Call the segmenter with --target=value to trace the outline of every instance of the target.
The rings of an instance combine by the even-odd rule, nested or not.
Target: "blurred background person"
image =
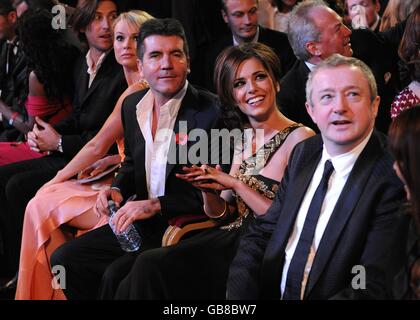
[[[404,255],[406,263],[404,268],[393,278],[393,295],[395,299],[420,299],[420,160],[420,149],[418,144],[420,139],[420,106],[418,105],[412,108],[402,111],[400,115],[396,117],[390,127],[389,134],[389,141],[390,149],[395,158],[394,169],[404,185],[409,206],[407,209],[409,215],[401,215],[402,222],[401,225],[405,225],[404,220],[409,219],[411,223],[408,230],[406,242],[401,244],[400,248],[393,247],[393,253],[399,256]]]
[[[391,105],[391,118],[395,118],[401,111],[414,106],[420,103],[420,51],[419,47],[420,39],[420,4],[411,15],[408,20],[404,34],[400,44],[398,53],[403,62],[406,64],[408,71],[410,82],[395,98]]]

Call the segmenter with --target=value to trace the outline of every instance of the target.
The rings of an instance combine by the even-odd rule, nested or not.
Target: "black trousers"
[[[66,162],[60,155],[53,155],[42,158],[13,163],[8,165],[0,166],[0,226],[2,238],[4,254],[7,262],[7,266],[10,272],[14,273],[18,270],[22,232],[24,215],[27,204],[36,193],[41,186],[54,177],[58,170],[64,167]]]
[[[142,243],[140,249],[134,253],[127,253],[122,250],[116,238],[109,225],[105,225],[81,236],[65,243],[54,252],[51,258],[51,267],[58,266],[64,267],[65,273],[65,287],[63,291],[68,299],[84,300],[91,299],[113,299],[119,284],[130,271],[133,264],[137,256],[142,252],[161,246],[161,240],[164,230],[150,234],[146,237],[142,236]]]

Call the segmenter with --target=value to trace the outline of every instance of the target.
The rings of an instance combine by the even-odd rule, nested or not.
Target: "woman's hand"
[[[97,175],[104,171],[109,167],[113,165],[118,164],[120,163],[121,159],[119,155],[111,155],[113,156],[108,156],[101,159],[84,169],[78,174],[78,179],[83,179],[88,177],[92,177]]]
[[[203,165],[199,167],[194,165],[190,167],[184,167],[183,170],[187,173],[183,174],[176,174],[177,177],[193,184],[194,186],[203,191],[220,191],[230,189],[234,189],[238,181],[238,180],[228,174],[224,173],[219,165],[214,168],[207,165]]]

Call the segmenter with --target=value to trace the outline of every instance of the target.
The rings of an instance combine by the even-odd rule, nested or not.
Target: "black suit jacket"
[[[113,183],[113,187],[118,187],[125,199],[136,193],[138,200],[148,199],[148,193],[146,181],[145,160],[145,140],[137,121],[136,106],[148,90],[129,95],[124,101],[122,108],[122,119],[124,128],[125,146],[125,159]],[[167,220],[175,216],[183,214],[203,213],[201,192],[190,184],[176,177],[174,173],[183,173],[182,167],[192,165],[189,158],[186,162],[168,163],[166,167],[166,174],[165,195],[159,198],[161,206],[161,214],[147,220],[141,221],[138,225],[144,235],[157,227],[161,229],[167,227]],[[216,96],[208,92],[196,89],[189,85],[178,113],[174,128],[174,134],[171,138],[171,144],[169,152],[181,152],[185,155],[195,142],[189,141],[185,146],[175,142],[175,137],[180,131],[180,122],[185,120],[188,134],[194,129],[202,129],[209,133],[211,128],[220,128],[220,112],[217,101]]]
[[[17,112],[25,117],[27,116],[25,105],[25,100],[28,93],[27,82],[27,63],[23,51],[19,46],[17,41],[17,52],[14,59],[14,64],[8,77],[6,74],[7,48],[7,43],[5,40],[0,49],[0,82],[1,98],[5,103],[7,105],[11,107],[12,111]],[[0,141],[13,141],[19,139],[23,139],[23,135],[16,129],[8,124],[8,120],[3,120],[2,125],[4,130],[0,136]]]
[[[71,115],[59,123],[55,125],[55,129],[62,135],[63,154],[67,159],[71,159],[89,140],[95,136],[113,110],[119,97],[127,87],[127,83],[121,66],[116,62],[114,52],[110,51],[104,60],[90,87],[88,87],[89,76],[87,72],[88,67],[86,61],[85,55],[81,55],[76,63],[74,75],[75,93],[73,100],[73,111]]]
[[[392,242],[393,226],[396,220],[398,209],[404,198],[403,188],[392,168],[393,160],[384,146],[385,137],[375,131],[355,164],[336,204],[316,253],[304,295],[304,299],[357,298],[385,298],[386,271],[390,262],[387,253]],[[318,135],[299,144],[293,152],[279,190],[272,205],[265,216],[256,219],[242,239],[236,256],[231,266],[228,284],[228,298],[253,299],[257,298],[272,299],[280,299],[280,285],[287,243],[293,230],[298,211],[314,172],[322,154],[322,138]],[[350,285],[353,277],[352,267],[360,264],[366,268],[366,290],[353,290]]]
[[[375,124],[375,128],[386,134],[391,121],[390,114],[390,105],[397,92],[397,82],[398,75],[395,71],[397,64],[396,54],[399,42],[404,31],[405,23],[402,23],[388,31],[380,33],[375,33],[369,30],[354,30],[351,36],[352,47],[354,52],[353,56],[365,62],[371,69],[376,80],[378,89],[378,94],[381,98],[381,102],[379,108],[377,118]],[[310,71],[303,61],[298,60],[291,70],[282,78],[280,91],[277,95],[277,101],[280,109],[286,116],[295,121],[302,123],[318,132],[318,128],[307,113],[305,108],[306,96],[305,90],[308,77]]]
[[[213,77],[215,64],[218,55],[226,48],[233,45],[233,40],[232,35],[230,32],[229,34],[222,36],[217,42],[208,44],[198,55],[198,61],[193,64],[191,79],[194,82],[212,91],[214,91]],[[259,37],[258,42],[262,43],[272,48],[273,50],[278,56],[280,60],[282,69],[282,75],[286,74],[292,67],[296,59],[296,58],[290,45],[286,34],[278,31],[264,28],[259,25]]]
[[[281,81],[279,93],[277,95],[277,103],[280,109],[285,116],[295,121],[311,128],[317,132],[319,132],[317,125],[312,120],[305,108],[306,96],[305,92],[306,84],[310,71],[304,62],[300,60],[297,60],[292,68]]]
[[[363,61],[371,68],[377,84],[378,94],[381,98],[378,113],[376,120],[375,128],[387,134],[391,121],[390,112],[390,107],[393,100],[401,88],[398,64],[399,62],[398,47],[403,35],[406,23],[405,21],[384,32],[374,32],[362,29],[352,30],[351,41],[353,52],[353,56]]]

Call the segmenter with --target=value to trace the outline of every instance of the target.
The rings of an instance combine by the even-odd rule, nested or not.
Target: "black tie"
[[[324,170],[322,178],[317,188],[310,204],[303,228],[295,251],[289,267],[286,282],[286,286],[283,295],[283,300],[300,300],[301,294],[301,287],[305,268],[310,250],[313,240],[317,223],[319,218],[322,206],[328,187],[328,182],[334,168],[330,160],[326,160],[324,167]]]

